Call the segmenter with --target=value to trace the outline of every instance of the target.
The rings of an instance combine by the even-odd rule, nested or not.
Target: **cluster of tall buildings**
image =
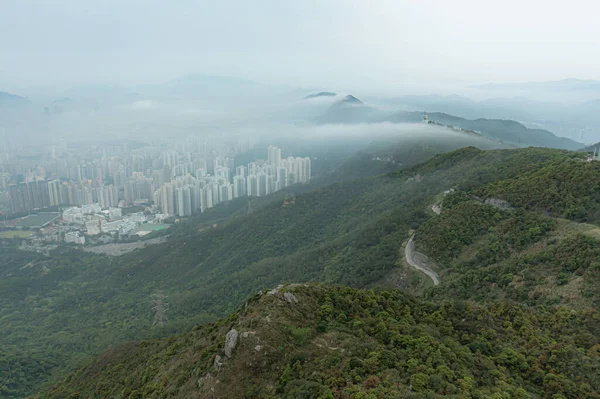
[[[244,196],[265,196],[282,189],[290,185],[300,183],[307,183],[311,177],[311,158],[289,157],[282,160],[280,147],[268,146],[268,158],[266,162],[254,162],[236,167],[234,176],[227,160],[216,159],[213,169],[213,174],[207,173],[207,169],[202,167],[191,173],[187,170],[184,175],[178,175],[155,191],[153,198],[155,204],[159,206],[164,214],[183,217],[188,216],[197,212],[202,212],[220,203]]]
[[[94,203],[99,203],[103,208],[114,207],[119,205],[118,190],[114,185],[93,187],[79,185],[71,183],[62,182],[58,180],[33,180],[35,181],[24,182],[8,185],[8,191],[12,213],[28,213],[33,211],[39,209],[62,205],[88,205]]]
[[[13,213],[21,213],[30,212],[36,209],[42,209],[50,206],[49,184],[44,180],[38,180],[40,181],[23,182],[19,184],[13,184],[8,186],[8,192],[11,205],[11,209]]]
[[[311,158],[289,157],[283,159],[281,148],[269,145],[267,159],[236,166],[234,160],[238,151],[247,151],[253,146],[240,140],[233,147],[219,143],[197,142],[192,140],[188,143],[175,143],[174,147],[157,145],[131,150],[123,146],[108,146],[100,149],[90,146],[87,151],[76,151],[58,150],[53,145],[51,153],[41,160],[25,160],[0,166],[0,192],[6,193],[12,213],[27,213],[52,206],[83,206],[97,203],[102,209],[154,203],[163,214],[170,216],[187,216],[211,208],[220,203],[244,196],[265,196],[293,184],[309,182],[311,175]]]
[[[10,184],[11,178],[10,174],[6,173],[0,173],[0,188],[1,190],[5,190],[8,186]]]

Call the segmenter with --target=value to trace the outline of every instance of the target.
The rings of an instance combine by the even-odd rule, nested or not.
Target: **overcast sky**
[[[165,81],[190,73],[228,75],[264,82],[308,87],[359,88],[387,89],[409,85],[464,84],[476,82],[548,80],[568,78],[600,79],[600,5],[593,1],[481,0],[374,0],[216,0],[208,1],[172,0],[0,0],[0,89],[43,84],[116,83],[148,83]]]

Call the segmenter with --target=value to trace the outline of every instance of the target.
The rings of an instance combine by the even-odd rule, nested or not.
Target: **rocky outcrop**
[[[271,290],[270,290],[266,293],[269,295],[277,295],[283,286],[283,285],[279,284],[281,285],[279,285]]]
[[[198,381],[198,388],[202,388],[205,384],[208,381],[212,379],[212,376],[210,372],[208,372],[205,376],[200,378]]]
[[[239,335],[237,330],[233,329],[226,334],[224,351],[227,358],[231,358],[233,349],[236,347]]]
[[[294,303],[292,304],[298,303],[298,300],[295,295],[289,292],[285,292],[283,295],[284,299],[289,303]]]
[[[269,296],[270,295],[274,296],[291,304],[295,304],[299,302],[296,296],[290,292],[285,292],[281,293],[281,291],[284,286],[282,285],[278,285],[278,286],[266,292]],[[290,284],[292,285],[288,285],[288,287],[293,287],[297,285],[298,284]]]
[[[221,356],[220,355],[216,355],[214,361],[213,366],[218,370],[216,371],[220,370],[223,364],[221,360],[222,360]]]

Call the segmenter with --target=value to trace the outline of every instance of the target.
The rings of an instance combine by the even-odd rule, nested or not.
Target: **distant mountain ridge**
[[[515,120],[529,127],[534,127],[551,131],[557,136],[568,137],[576,141],[588,143],[600,141],[600,90],[583,90],[574,92],[545,90],[523,90],[515,88],[503,93],[501,97],[494,97],[481,100],[477,100],[453,94],[448,96],[432,95],[411,95],[381,99],[382,103],[388,106],[394,106],[401,107],[406,110],[430,110],[449,114],[469,119],[485,118],[490,119],[506,119]],[[535,93],[536,99],[532,98],[526,93]],[[543,93],[555,93],[551,96],[544,96]],[[563,100],[565,96],[570,97],[570,101]],[[495,89],[489,92],[494,93]]]
[[[8,108],[25,106],[31,103],[29,99],[11,93],[5,92],[0,91],[0,107],[6,107]]]
[[[334,103],[321,115],[315,118],[314,122],[321,124],[329,124],[333,123],[338,124],[344,124],[365,123],[374,122],[383,117],[384,117],[385,113],[375,107],[365,104],[355,96],[349,94]]]
[[[552,81],[529,82],[497,83],[489,83],[470,86],[474,88],[490,90],[505,89],[543,90],[562,91],[586,91],[591,90],[596,91],[600,91],[600,81],[594,80],[586,80],[570,78]]]
[[[537,146],[575,150],[582,148],[583,144],[567,138],[558,137],[549,131],[542,129],[531,129],[516,121],[505,119],[490,119],[482,118],[471,120],[439,112],[428,113],[430,122],[474,131],[491,138],[501,141],[521,146]],[[423,121],[423,112],[398,111],[391,113],[363,103],[356,97],[349,95],[343,100],[334,104],[314,121],[319,124],[344,124],[389,122],[396,123],[414,123]]]
[[[323,97],[333,97],[337,95],[336,93],[332,92],[318,92],[320,93],[316,93],[310,94],[303,98],[306,99],[304,100],[309,99]]]
[[[245,79],[233,77],[223,76],[210,75],[198,74],[190,74],[173,80],[167,84],[180,85],[221,85],[225,84],[230,85],[260,85],[260,83]]]
[[[434,95],[410,95],[385,99],[384,103],[389,105],[402,106],[408,109],[427,110],[433,110],[465,118],[472,119],[482,118],[495,119],[534,120],[537,118],[530,114],[532,106],[535,106],[532,101],[520,97],[506,98],[495,98],[478,101],[458,95],[453,94],[448,96]]]
[[[539,146],[575,150],[581,148],[582,144],[567,138],[558,137],[546,130],[540,129],[531,129],[526,127],[520,123],[513,120],[493,119],[487,119],[483,118],[472,120],[461,118],[446,114],[440,113],[433,113],[429,115],[431,121],[475,131],[489,137],[523,146]]]
[[[347,95],[341,100],[336,104],[339,105],[361,105],[364,103],[353,95]]]

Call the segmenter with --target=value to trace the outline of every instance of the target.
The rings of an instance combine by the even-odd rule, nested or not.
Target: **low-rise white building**
[[[101,208],[99,204],[98,203],[94,203],[92,204],[86,205],[82,205],[81,208],[83,214],[90,214],[99,213],[101,212]]]
[[[125,222],[122,220],[117,220],[115,221],[107,222],[102,225],[102,232],[109,233],[118,231],[120,228]]]
[[[155,221],[160,222],[161,222],[169,218],[169,215],[167,214],[158,213],[154,215],[155,219]]]
[[[118,219],[122,217],[122,209],[120,208],[111,208],[103,212],[109,217],[110,220],[114,220]]]
[[[95,214],[101,212],[101,207],[97,204],[92,204],[88,205],[84,205],[80,207],[72,207],[64,210],[62,216],[62,220],[68,223],[71,223],[84,225],[86,220],[85,215]]]
[[[81,245],[85,245],[85,237],[80,235],[78,231],[74,231],[72,232],[67,232],[65,235],[65,242],[68,243],[73,243]]]
[[[139,213],[134,213],[127,215],[126,219],[133,222],[138,223],[143,223],[147,221],[147,217],[145,216],[143,212],[137,212]]]
[[[98,219],[93,219],[86,222],[85,221],[86,233],[89,235],[95,235],[100,234],[101,231],[100,226],[100,220]]]

